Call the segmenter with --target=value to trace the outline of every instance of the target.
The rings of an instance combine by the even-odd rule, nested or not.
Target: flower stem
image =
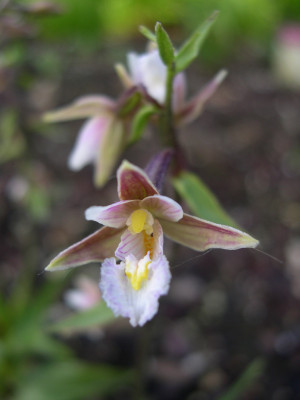
[[[176,137],[173,122],[172,100],[173,94],[173,84],[175,73],[175,67],[174,62],[167,70],[166,91],[165,110],[163,120],[163,132],[164,138],[168,146],[175,148],[176,142]]]
[[[175,74],[175,64],[173,63],[167,68],[166,91],[166,97],[164,110],[161,117],[161,130],[162,138],[164,143],[167,147],[171,147],[174,151],[174,168],[173,172],[175,176],[179,172],[184,168],[185,163],[181,148],[177,140],[177,133],[174,124],[174,118],[172,106],[173,92],[173,85]]]

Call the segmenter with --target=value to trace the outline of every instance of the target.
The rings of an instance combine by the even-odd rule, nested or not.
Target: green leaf
[[[181,47],[178,51],[176,58],[176,73],[180,72],[189,66],[189,65],[198,55],[202,45],[208,33],[218,14],[218,11],[215,11],[205,22],[201,24],[198,28],[192,35]]]
[[[192,212],[196,214],[199,217],[215,223],[237,227],[237,224],[233,220],[223,209],[216,197],[200,178],[191,172],[183,171],[177,177],[173,178],[172,182],[176,190],[189,206]]]
[[[140,33],[142,33],[147,39],[156,43],[156,37],[154,33],[150,31],[147,27],[143,26],[140,26],[139,29]]]
[[[13,400],[80,400],[90,398],[98,398],[103,395],[114,392],[117,389],[124,385],[128,385],[132,379],[132,372],[127,370],[126,371],[105,365],[95,366],[73,360],[70,361],[50,364],[46,367],[42,367],[36,368],[33,372],[32,370],[18,381],[18,386],[16,395]]]
[[[265,364],[264,360],[257,358],[248,365],[246,369],[241,375],[238,379],[229,389],[225,394],[217,400],[236,400],[240,399],[243,394],[263,373],[265,368]]]
[[[138,92],[137,91],[130,93],[130,90],[127,96],[126,95],[119,107],[118,115],[121,117],[125,117],[137,107],[141,99],[141,94]]]
[[[50,327],[51,331],[60,332],[71,332],[80,331],[91,327],[104,325],[116,319],[113,313],[107,306],[103,300],[99,304],[89,310],[76,313],[56,323]]]
[[[135,115],[132,123],[130,136],[128,142],[129,146],[133,144],[140,139],[143,133],[145,126],[147,123],[149,119],[156,111],[156,110],[153,106],[147,105],[143,107],[135,114]]]
[[[174,48],[170,39],[167,33],[160,22],[157,22],[155,27],[156,39],[159,51],[160,56],[163,62],[166,66],[171,66],[175,59],[175,57]]]

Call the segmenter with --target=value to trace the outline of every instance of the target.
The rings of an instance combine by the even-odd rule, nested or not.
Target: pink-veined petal
[[[198,94],[184,106],[177,116],[177,118],[180,124],[186,124],[191,122],[197,118],[201,113],[205,104],[215,92],[219,86],[223,81],[227,75],[227,71],[222,70],[203,88],[202,88]]]
[[[159,194],[157,190],[153,184],[143,170],[127,161],[123,161],[117,172],[118,184],[118,192],[120,200],[134,200],[138,199],[141,200],[148,196]]]
[[[151,319],[157,312],[159,304],[159,297],[168,293],[171,276],[168,262],[164,255],[155,261],[150,263],[148,267],[149,268],[148,279],[142,283],[142,287],[138,290],[134,290],[124,270],[125,266],[124,262],[117,264],[114,258],[106,259],[102,265],[100,283],[100,288],[103,298],[107,304],[112,310],[116,316],[129,317],[131,326],[141,326]]]
[[[125,226],[127,220],[132,212],[138,208],[139,208],[139,200],[129,200],[127,201],[121,201],[105,207],[98,206],[94,206],[87,209],[85,213],[85,218],[88,220],[92,220],[104,225],[109,226],[115,228],[120,228]]]
[[[102,114],[109,113],[113,111],[115,106],[115,102],[111,99],[105,96],[97,95],[88,95],[90,96],[85,96],[78,99],[71,104],[67,106],[49,112],[45,114],[43,118],[45,122],[55,122],[71,120],[75,119],[88,118]]]
[[[116,249],[120,241],[120,237],[125,229],[116,229],[108,227],[104,227],[99,230],[71,246],[57,255],[46,268],[47,271],[62,270],[72,268],[92,262],[102,262],[105,258],[113,256]]]
[[[173,84],[172,108],[175,114],[181,110],[183,106],[185,100],[186,94],[186,77],[184,73],[180,73],[175,76]]]
[[[95,159],[95,176],[94,178],[95,186],[102,187],[106,183],[108,179],[111,175],[120,156],[124,148],[126,140],[123,123],[117,118],[112,118],[102,138],[101,145],[98,147],[97,152]]]
[[[68,163],[70,169],[75,171],[79,170],[89,163],[94,162],[96,158],[107,130],[110,123],[110,118],[107,116],[99,116],[88,120],[83,126],[80,131],[76,141],[75,145],[69,158]]]
[[[115,254],[119,259],[124,260],[130,253],[138,259],[142,259],[147,253],[149,250],[151,253],[151,259],[155,260],[163,254],[163,231],[159,222],[155,219],[153,226],[153,236],[150,236],[143,232],[135,234],[131,234],[129,230],[126,230],[121,237],[121,240]],[[151,244],[151,239],[153,241]]]
[[[121,240],[116,250],[115,255],[118,259],[124,260],[129,254],[133,254],[137,259],[142,259],[145,255],[144,235],[143,232],[135,234],[131,234],[129,230],[128,229],[121,235]]]
[[[163,219],[171,221],[176,221],[180,220],[183,216],[183,211],[181,206],[176,202],[172,199],[168,197],[160,195],[156,195],[147,197],[140,202],[140,207],[146,209],[150,212],[156,217],[160,219]]]
[[[248,234],[231,227],[210,222],[199,218],[184,214],[183,218],[177,222],[173,222],[162,220],[160,220],[164,233],[167,236],[174,241],[198,251],[204,251],[211,248],[216,248],[232,250],[243,248],[252,248],[257,246],[259,242]]]

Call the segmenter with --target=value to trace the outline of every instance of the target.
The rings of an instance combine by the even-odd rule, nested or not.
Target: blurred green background
[[[218,21],[205,45],[206,49],[205,53],[208,59],[220,59],[230,56],[240,49],[245,43],[258,47],[268,46],[276,30],[282,23],[300,21],[300,8],[298,0],[225,0],[167,0],[163,1],[157,0],[85,0],[62,0],[57,3],[63,12],[60,16],[47,17],[39,23],[44,38],[58,41],[67,40],[81,44],[85,47],[108,40],[126,43],[129,39],[138,37],[138,25],[145,25],[150,28],[154,27],[155,21],[161,21],[167,28],[182,29],[179,39],[191,33],[215,8],[221,12]],[[28,0],[29,4],[35,0]]]

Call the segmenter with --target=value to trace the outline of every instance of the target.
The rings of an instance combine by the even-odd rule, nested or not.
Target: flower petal
[[[128,53],[128,65],[131,77],[136,84],[141,84],[145,87],[147,92],[150,96],[161,104],[165,101],[165,97],[166,91],[165,87],[167,72],[166,66],[163,63],[160,58],[158,50],[154,50],[147,53],[140,55],[135,54],[137,53]]]
[[[227,70],[221,70],[205,87],[201,89],[199,93],[190,101],[185,105],[176,117],[179,121],[180,124],[186,124],[191,122],[197,118],[201,113],[205,104],[215,92],[219,86],[225,78],[227,74]]]
[[[124,271],[124,262],[117,264],[114,258],[106,259],[102,265],[101,271],[100,288],[103,298],[107,304],[113,311],[116,316],[121,316],[129,318],[132,326],[142,326],[156,314],[159,306],[158,300],[160,296],[167,294],[171,277],[168,262],[164,255],[149,265],[149,272],[148,279],[144,282],[140,290],[134,290]]]
[[[83,126],[79,133],[78,137],[72,152],[69,158],[68,164],[70,169],[75,171],[79,170],[89,163],[94,162],[96,158],[108,128],[110,123],[110,119],[106,116],[100,116],[88,120]]]
[[[120,80],[123,85],[124,89],[128,89],[135,85],[134,84],[126,69],[123,64],[119,63],[116,63],[114,67]]]
[[[133,254],[137,259],[142,259],[145,255],[144,235],[143,232],[135,234],[131,234],[129,230],[128,229],[121,235],[121,240],[116,250],[115,255],[118,259],[124,260],[129,254]]]
[[[143,170],[127,161],[123,161],[117,172],[118,184],[118,192],[120,200],[134,200],[138,199],[141,200],[148,196],[159,194],[157,190],[153,184]]]
[[[149,243],[149,236],[142,232],[135,234],[131,234],[129,230],[127,230],[122,234],[120,243],[115,253],[116,257],[122,260],[124,260],[130,253],[138,259],[142,259],[146,255],[148,251],[151,251],[151,259],[155,260],[160,257],[163,253],[163,231],[161,226],[159,222],[155,219],[153,226],[153,243]],[[149,247],[149,244],[152,245],[152,248]]]
[[[86,276],[80,276],[76,281],[74,289],[67,290],[64,295],[64,299],[67,305],[71,308],[75,310],[86,310],[93,307],[101,301],[101,294],[98,285],[95,281],[91,279]]]
[[[153,156],[146,166],[144,170],[159,192],[161,191],[171,159],[174,155],[174,151],[169,148],[164,150]]]
[[[139,200],[129,200],[127,201],[121,201],[105,207],[98,206],[94,206],[87,209],[85,213],[85,218],[88,220],[92,220],[104,225],[109,226],[115,228],[120,228],[125,226],[127,220],[132,212],[138,208],[139,208]]]
[[[78,99],[76,101],[69,105],[49,112],[44,115],[43,118],[45,122],[54,122],[85,118],[94,116],[105,113],[109,113],[114,110],[115,104],[113,100],[105,96],[97,95],[91,95],[89,96],[85,96]]]
[[[164,233],[171,239],[174,241],[198,251],[204,251],[211,248],[216,248],[232,250],[243,248],[252,248],[257,246],[259,242],[248,234],[231,227],[210,222],[199,218],[184,214],[183,218],[177,222],[173,222],[162,220],[160,220]]]
[[[110,124],[107,128],[104,134],[102,139],[101,144],[98,148],[95,163],[96,168],[95,175],[95,185],[98,187],[102,187],[110,176],[124,148],[126,140],[123,124],[120,120],[116,119],[112,119]]]
[[[113,256],[119,242],[124,229],[115,229],[108,227],[104,227],[82,240],[76,243],[60,253],[54,258],[46,268],[47,271],[62,270],[72,268],[92,262],[103,261],[105,258]]]
[[[146,209],[150,212],[156,217],[160,219],[163,219],[171,221],[176,221],[180,220],[183,216],[183,211],[181,206],[176,202],[170,198],[165,196],[159,195],[155,195],[153,196],[149,196],[144,199],[140,202],[140,207]]]

